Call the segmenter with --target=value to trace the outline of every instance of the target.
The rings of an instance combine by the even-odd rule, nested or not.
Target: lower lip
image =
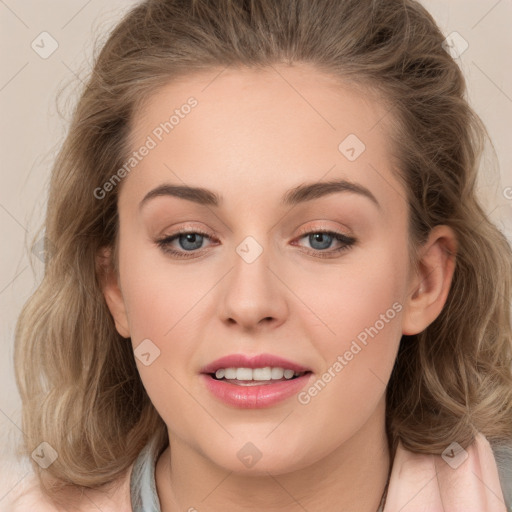
[[[275,383],[249,386],[238,385],[215,379],[208,374],[201,374],[206,386],[212,394],[226,404],[239,408],[249,408],[253,409],[269,407],[282,401],[298,393],[308,382],[313,374],[308,373],[297,378],[286,381],[276,381]]]

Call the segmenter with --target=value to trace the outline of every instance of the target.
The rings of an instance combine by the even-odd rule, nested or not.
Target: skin
[[[119,274],[110,273],[102,287],[119,334],[130,339],[134,349],[146,338],[159,348],[161,354],[148,367],[136,359],[143,385],[168,428],[170,447],[160,456],[156,469],[157,490],[163,511],[204,510],[285,511],[307,510],[376,512],[387,478],[390,459],[385,430],[385,392],[402,334],[415,334],[425,329],[440,314],[448,293],[454,269],[455,235],[448,226],[437,226],[421,249],[419,273],[412,272],[407,263],[407,195],[393,173],[385,122],[386,109],[359,89],[344,85],[306,65],[259,70],[229,70],[198,74],[170,83],[150,97],[143,110],[135,116],[131,138],[132,149],[139,148],[153,130],[192,95],[199,103],[124,179],[119,194]],[[317,380],[347,350],[357,335],[375,323],[396,302],[403,308],[306,406],[293,397],[272,407],[256,410],[231,408],[215,399],[203,385],[198,373],[202,366],[228,353],[272,353],[311,367]],[[279,205],[282,194],[301,184],[343,178],[365,185],[381,204],[379,209],[366,197],[347,192],[331,194],[290,208]],[[206,207],[170,195],[153,198],[141,210],[138,205],[147,192],[165,182],[206,188],[224,196],[222,208]],[[197,242],[189,259],[177,259],[164,252],[154,241],[183,227],[207,232],[212,238]],[[356,244],[337,254],[331,252],[343,244],[334,240],[321,243],[299,232],[302,227],[314,233],[323,228],[356,237]],[[350,133],[363,141],[367,149],[352,163],[337,148]],[[249,234],[262,246],[263,253],[249,265],[235,250]],[[251,469],[242,464],[236,454],[248,441],[255,445],[263,456]],[[174,249],[187,254],[187,238],[171,242]],[[330,259],[318,255],[331,251]]]

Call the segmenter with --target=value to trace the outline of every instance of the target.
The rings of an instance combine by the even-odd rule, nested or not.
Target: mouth
[[[290,368],[276,367],[269,367],[254,368],[238,367],[220,368],[214,372],[207,373],[212,379],[238,386],[265,386],[274,384],[278,382],[289,381],[295,380],[313,372],[308,370],[304,371],[296,371]]]
[[[226,405],[237,408],[248,409],[266,408],[275,406],[292,397],[308,384],[312,378],[313,373],[311,369],[279,356],[268,354],[249,355],[238,353],[225,356],[212,362],[201,369],[200,372],[203,383],[212,397]]]

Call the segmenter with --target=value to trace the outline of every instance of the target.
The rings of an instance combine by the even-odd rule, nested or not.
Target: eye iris
[[[198,249],[201,245],[201,244],[203,237],[202,235],[194,233],[186,233],[188,234],[183,234],[179,236],[180,245],[183,249],[187,250],[191,250]],[[199,240],[199,244],[197,246],[189,247],[184,246],[182,243],[183,238],[186,238],[186,242],[191,242],[192,244],[196,243],[197,244],[196,238],[197,236]]]
[[[314,249],[324,249],[329,247],[332,237],[332,236],[326,233],[316,233],[311,235],[310,236],[310,243]],[[321,247],[314,247],[312,240],[313,241],[317,241],[316,238],[320,236],[320,242],[322,242],[323,241],[323,237],[327,237],[326,238],[327,243],[324,242],[323,246]]]

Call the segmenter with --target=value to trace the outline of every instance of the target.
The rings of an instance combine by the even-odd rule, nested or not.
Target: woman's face
[[[120,221],[119,244],[119,305],[111,307],[120,334],[131,338],[141,378],[151,400],[168,427],[171,444],[186,445],[200,455],[231,471],[285,472],[310,465],[360,433],[384,430],[385,391],[404,329],[405,303],[410,294],[406,193],[392,173],[390,143],[385,133],[386,110],[354,87],[340,87],[333,80],[305,66],[264,70],[236,70],[199,74],[171,83],[152,96],[134,120],[131,143],[137,162],[123,180],[118,203]],[[238,381],[217,380],[201,371],[217,359],[234,354],[252,358],[264,354],[287,360],[253,359],[253,367],[293,369],[293,364],[309,371],[301,377],[289,380],[279,370],[237,371]],[[251,361],[224,362],[210,367],[250,368]],[[186,191],[170,187],[200,188],[202,192]],[[182,230],[189,233],[160,244]],[[328,189],[317,184],[329,182],[339,182]],[[248,386],[251,375],[259,381]],[[354,184],[351,190],[342,180]]]

